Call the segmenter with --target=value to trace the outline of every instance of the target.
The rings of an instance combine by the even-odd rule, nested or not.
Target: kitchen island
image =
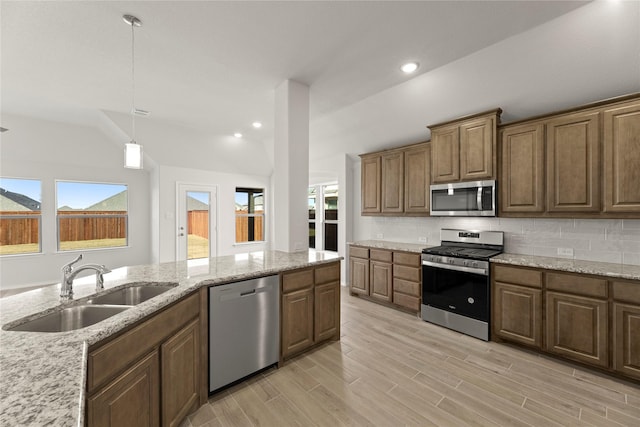
[[[172,262],[160,264],[117,268],[105,276],[105,290],[136,282],[171,283],[177,286],[164,293],[94,325],[74,331],[55,333],[0,331],[0,425],[36,425],[81,426],[85,424],[85,405],[87,377],[87,358],[89,347],[133,325],[203,287],[207,287],[339,261],[340,257],[334,253],[310,250],[302,252],[290,253],[275,251],[261,251],[187,262]],[[56,308],[60,303],[60,285],[45,287],[0,299],[0,323],[14,325],[19,319]],[[84,278],[74,282],[74,299],[82,299],[95,293],[95,277]]]

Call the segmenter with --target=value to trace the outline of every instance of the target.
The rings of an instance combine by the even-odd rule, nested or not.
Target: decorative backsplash
[[[422,243],[431,246],[440,244],[440,229],[445,228],[501,231],[505,232],[505,252],[519,254],[547,256],[585,260],[640,265],[640,220],[604,219],[525,219],[503,218],[435,218],[361,217],[354,223],[354,240],[374,239],[414,243]],[[426,243],[419,241],[423,237],[427,238]]]

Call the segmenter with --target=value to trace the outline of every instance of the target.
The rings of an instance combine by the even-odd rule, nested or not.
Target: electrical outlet
[[[573,257],[574,253],[574,249],[572,248],[558,248],[557,250],[557,254],[561,256],[569,256]]]
[[[418,237],[418,242],[421,243],[425,243],[426,245],[427,241],[427,237]]]
[[[382,233],[378,233],[377,235],[376,233],[376,237],[377,239],[381,239],[383,238],[383,234]]]

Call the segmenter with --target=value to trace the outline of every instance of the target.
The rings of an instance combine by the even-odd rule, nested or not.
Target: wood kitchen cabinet
[[[525,268],[507,266],[493,265],[492,278],[493,332],[496,337],[516,342],[540,349],[542,344],[542,272]]]
[[[336,262],[317,266],[281,273],[281,361],[307,350],[323,341],[340,338],[340,262]]]
[[[408,146],[380,152],[361,155],[361,198],[362,202],[361,211],[362,215],[411,216],[424,216],[429,214],[430,166],[430,145],[426,143],[419,143]]]
[[[431,133],[431,183],[447,183],[463,181],[492,179],[496,177],[497,171],[497,126],[500,120],[501,109],[496,109],[448,122],[429,126]]]
[[[626,281],[619,280],[612,283],[613,303],[613,314],[612,318],[613,322],[612,334],[613,340],[613,367],[617,372],[636,379],[640,379],[640,282]]]
[[[382,212],[381,192],[382,182],[382,158],[380,154],[367,154],[361,156],[361,210],[362,214],[374,214]]]
[[[369,248],[350,246],[349,251],[349,282],[350,290],[352,294],[368,295],[370,287],[369,256]]]
[[[508,127],[500,130],[501,152],[501,164],[499,176],[500,203],[500,214],[515,212],[543,213],[545,209],[545,175],[544,126],[541,122]]]
[[[547,208],[549,212],[599,212],[601,208],[600,203],[600,132],[599,119],[601,114],[597,111],[588,111],[558,117],[548,121],[546,125],[547,187]]]
[[[374,249],[370,249],[370,296],[373,298],[388,302],[392,302],[392,281],[393,277],[392,262],[392,252],[387,250]]]
[[[382,206],[381,211],[384,213],[400,213],[404,212],[404,153],[399,150],[384,153],[381,157],[382,167],[382,183],[381,192]]]
[[[128,330],[89,347],[87,374],[87,426],[120,426],[124,425],[165,426],[179,425],[187,414],[206,401],[206,376],[201,375],[203,364],[203,355],[207,351],[201,344],[202,331],[202,293],[198,291],[141,321]]]
[[[397,308],[416,312],[420,310],[422,290],[421,273],[421,262],[420,253],[408,252],[385,249],[356,246],[351,245],[349,249],[350,280],[349,287],[352,295],[356,295]],[[363,286],[365,279],[367,285]],[[365,265],[369,266],[367,271]]]
[[[603,113],[604,132],[603,136],[604,154],[604,212],[611,213],[631,213],[640,214],[640,100],[633,100],[605,109]]]

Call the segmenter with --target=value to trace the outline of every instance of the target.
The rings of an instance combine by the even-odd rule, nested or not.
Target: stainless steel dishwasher
[[[209,288],[209,391],[212,392],[279,361],[279,277],[274,275]]]

